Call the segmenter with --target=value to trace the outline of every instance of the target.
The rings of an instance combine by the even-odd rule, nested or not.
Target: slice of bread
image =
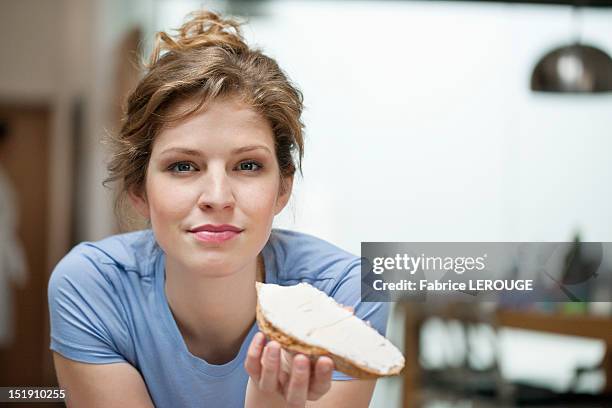
[[[292,286],[283,286],[257,282],[258,301],[256,313],[259,329],[270,339],[279,342],[285,349],[307,355],[312,359],[325,355],[334,361],[336,369],[356,378],[375,378],[400,374],[405,362],[403,355],[390,341],[323,292],[306,283],[302,283]]]

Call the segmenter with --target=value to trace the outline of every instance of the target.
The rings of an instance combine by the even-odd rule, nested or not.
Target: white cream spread
[[[258,292],[260,309],[268,322],[283,332],[307,344],[323,348],[336,355],[383,375],[402,367],[405,361],[403,355],[391,342],[349,311],[340,306],[333,298],[329,297],[323,292],[306,283],[302,283],[292,286],[282,286],[274,284],[261,284]]]

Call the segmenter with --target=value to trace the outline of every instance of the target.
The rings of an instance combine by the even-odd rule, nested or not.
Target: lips
[[[221,225],[205,224],[207,225],[202,225],[197,227],[190,230],[190,232],[199,232],[203,231],[212,232],[223,232],[227,231],[236,232],[242,232],[242,229],[232,225],[226,224]]]
[[[230,240],[240,234],[243,230],[235,226],[226,224],[222,225],[218,225],[206,224],[190,230],[190,231],[198,241],[217,243],[224,242]]]

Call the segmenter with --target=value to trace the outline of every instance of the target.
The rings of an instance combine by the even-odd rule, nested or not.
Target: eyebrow
[[[166,149],[159,154],[161,155],[169,153],[182,153],[187,155],[196,156],[203,156],[204,152],[200,150],[180,147],[173,147]],[[251,151],[261,149],[265,150],[269,153],[272,153],[268,147],[263,145],[250,145],[237,148],[231,151],[232,154],[237,154]]]

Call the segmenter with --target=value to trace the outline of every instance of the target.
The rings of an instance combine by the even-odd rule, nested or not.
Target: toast
[[[390,341],[323,292],[306,283],[302,283],[292,286],[281,286],[256,282],[258,297],[256,316],[259,328],[269,339],[277,341],[286,350],[301,353],[313,359],[324,355],[334,360],[335,369],[355,378],[366,379],[397,375],[401,372],[405,362],[403,355]]]

